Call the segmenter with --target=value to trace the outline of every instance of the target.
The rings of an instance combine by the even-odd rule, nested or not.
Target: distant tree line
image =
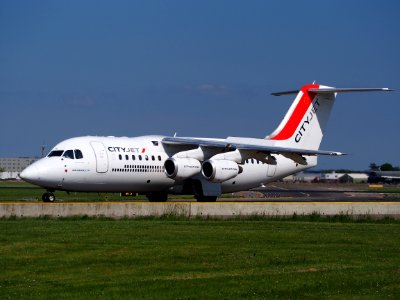
[[[332,173],[334,172],[343,174],[354,173],[363,173],[362,171],[358,171],[347,169],[328,169],[326,170],[321,170],[321,173]]]
[[[389,163],[385,163],[381,165],[377,165],[376,163],[371,163],[369,167],[371,171],[400,171],[400,167],[396,167]]]
[[[393,166],[393,165],[389,163],[385,163],[381,165],[379,165],[375,163],[370,163],[369,167],[370,171],[400,171],[400,167],[398,166]],[[329,169],[325,170],[322,170],[319,172],[324,173],[330,173],[334,172],[343,174],[356,173],[365,173],[365,171],[360,171],[348,169]]]

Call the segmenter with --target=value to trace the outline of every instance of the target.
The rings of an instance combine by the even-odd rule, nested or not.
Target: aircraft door
[[[106,173],[108,170],[108,157],[106,149],[103,143],[95,141],[94,141],[90,143],[94,151],[96,159],[96,171],[99,173]]]
[[[274,164],[276,165],[268,164],[267,177],[273,177],[275,175],[277,166],[278,165]]]

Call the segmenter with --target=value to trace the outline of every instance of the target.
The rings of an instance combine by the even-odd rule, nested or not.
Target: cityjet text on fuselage
[[[108,151],[112,152],[125,153],[144,153],[144,151],[145,149],[126,147],[116,147],[110,146],[109,148],[108,146]]]
[[[318,98],[316,98],[316,99],[312,104],[312,106],[310,112],[308,113],[303,121],[303,122],[296,135],[295,136],[295,142],[298,143],[300,142],[303,135],[306,131],[311,121],[313,120],[320,105],[319,101],[318,103]]]

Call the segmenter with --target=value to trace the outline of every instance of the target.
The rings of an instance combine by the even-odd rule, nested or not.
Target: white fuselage
[[[25,180],[50,190],[58,190],[92,192],[135,192],[140,193],[163,192],[179,194],[185,192],[181,189],[184,181],[171,179],[165,174],[164,163],[173,153],[162,144],[163,136],[144,136],[131,138],[123,137],[104,137],[88,136],[69,139],[56,145],[47,157],[40,159],[23,171],[21,175]],[[276,165],[268,164],[252,158],[246,159],[240,165],[243,171],[235,177],[221,183],[210,183],[211,187],[217,186],[217,194],[251,189],[313,166],[316,164],[316,157],[311,157],[307,166],[297,164],[291,160],[276,154]],[[205,181],[200,172],[192,177]],[[75,155],[65,155],[69,149],[69,154],[75,151]],[[76,154],[79,149],[81,155]]]

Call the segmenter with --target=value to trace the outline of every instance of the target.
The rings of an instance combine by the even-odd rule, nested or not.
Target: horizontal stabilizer
[[[276,96],[280,96],[287,95],[296,94],[300,91],[298,90],[290,90],[292,91],[287,91],[277,92],[271,93],[271,95]]]
[[[313,93],[322,94],[340,93],[349,92],[364,92],[385,91],[393,91],[393,89],[387,88],[310,88],[308,91]],[[278,96],[296,94],[300,91],[298,90],[290,90],[292,91],[287,91],[271,93],[271,95]]]
[[[384,91],[393,91],[392,89],[386,88],[320,88],[316,89],[313,88],[309,89],[309,92],[320,93],[318,94],[334,93],[353,92],[365,92]]]

